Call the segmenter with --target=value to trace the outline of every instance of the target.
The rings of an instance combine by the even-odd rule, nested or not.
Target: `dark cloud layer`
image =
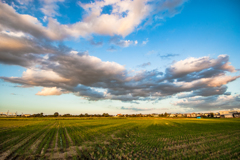
[[[24,77],[16,78],[1,77],[6,81],[17,83],[27,86],[57,87],[73,92],[79,92],[75,95],[86,96],[93,99],[109,99],[125,101],[142,100],[147,97],[151,96],[156,98],[174,95],[178,93],[192,91],[192,93],[179,96],[179,98],[198,96],[224,95],[227,89],[226,84],[238,78],[239,77],[230,77],[225,75],[225,73],[233,68],[230,66],[226,66],[227,61],[220,61],[217,59],[210,59],[210,61],[219,62],[214,64],[214,66],[210,65],[211,69],[216,68],[220,74],[215,75],[215,72],[211,72],[213,75],[207,74],[207,76],[195,78],[205,69],[197,71],[195,70],[191,71],[185,70],[182,72],[181,70],[177,71],[173,69],[175,65],[182,65],[176,63],[166,69],[166,73],[165,74],[156,70],[150,71],[143,71],[140,73],[133,75],[128,75],[126,69],[122,66],[113,62],[104,62],[97,58],[86,54],[77,54],[54,54],[44,61],[41,62],[41,69],[35,70],[30,69],[22,75]],[[105,89],[106,91],[105,95],[97,91],[87,88],[90,87],[95,87]],[[195,63],[198,65],[199,59],[195,59],[190,63]],[[228,59],[228,56],[220,56],[220,59]],[[177,80],[181,77],[185,77],[185,80]],[[79,84],[88,87],[86,88],[79,87]],[[222,66],[218,66],[220,62]],[[184,60],[189,62],[189,59]],[[189,80],[187,77],[190,75]],[[205,64],[205,62],[200,64]]]
[[[38,68],[33,69],[33,68],[27,70],[22,77],[17,78],[1,77],[3,79],[9,82],[21,84],[25,86],[32,86],[55,87],[60,88],[69,92],[73,92],[76,95],[85,97],[91,100],[110,99],[115,100],[128,101],[145,100],[151,96],[151,100],[157,100],[162,97],[172,96],[178,93],[191,91],[191,93],[177,96],[180,98],[199,96],[207,96],[227,94],[225,93],[227,89],[226,84],[238,78],[239,76],[232,77],[225,74],[228,72],[233,72],[234,68],[228,64],[228,55],[222,55],[215,59],[210,59],[209,57],[184,59],[183,61],[176,62],[166,69],[165,73],[156,70],[148,71],[144,71],[131,75],[128,72],[123,66],[113,62],[102,62],[99,58],[82,53],[71,52],[71,48],[60,46],[55,50],[56,54],[49,54],[47,58],[42,58],[38,63]],[[105,93],[97,91],[93,88],[105,89]],[[193,66],[189,68],[189,63]]]
[[[228,87],[224,85],[223,86],[217,87],[207,88],[203,88],[195,90],[193,92],[186,94],[182,94],[178,95],[178,98],[185,98],[199,96],[203,96],[205,97],[215,95],[229,95],[232,93],[226,92]]]
[[[0,2],[0,29],[8,29],[12,31],[19,31],[33,35],[35,37],[42,38],[46,38],[48,37],[48,33],[46,32],[45,28],[40,25],[36,24],[38,23],[38,20],[37,19],[32,17],[33,16],[25,15],[21,15],[17,13],[16,13],[14,9],[8,5],[4,3]]]
[[[201,110],[208,111],[227,109],[231,109],[238,108],[239,110],[240,102],[240,95],[230,96],[232,95],[224,95],[218,96],[220,95],[214,95],[216,96],[202,97],[197,97],[187,98],[176,102],[173,104],[184,108],[192,108],[195,110],[203,111]]]
[[[0,31],[0,40],[1,38],[0,45],[0,54],[1,54],[0,58],[0,62],[5,64],[14,65],[19,65],[25,67],[33,66],[34,64],[39,63],[42,61],[41,55],[46,54],[53,54],[59,52],[60,47],[57,47],[53,46],[51,42],[46,40],[40,39],[36,39],[32,37],[26,36],[14,36],[10,35],[11,32],[7,33],[9,32],[1,33]]]

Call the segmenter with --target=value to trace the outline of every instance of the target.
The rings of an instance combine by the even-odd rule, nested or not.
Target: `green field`
[[[191,119],[149,118],[89,118],[87,119],[81,118],[6,118],[0,118],[0,159],[93,159],[240,159],[240,119]]]

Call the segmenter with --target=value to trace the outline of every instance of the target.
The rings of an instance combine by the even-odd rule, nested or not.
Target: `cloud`
[[[135,27],[137,27],[142,21],[144,19],[150,14],[151,10],[151,6],[147,3],[149,1],[142,0],[136,1],[138,0],[130,1],[122,1],[118,0],[120,1],[97,1],[93,3],[89,4],[89,3],[85,4],[81,3],[78,4],[87,12],[87,15],[83,22],[76,23],[75,26],[77,28],[82,28],[83,26],[84,25],[89,27],[93,31],[98,34],[109,35],[120,35],[124,37],[134,31]],[[101,14],[103,7],[108,5],[112,5],[112,10],[110,14]]]
[[[112,87],[108,89],[108,92],[114,95],[126,95],[130,94],[134,97],[140,100],[145,98],[142,97],[147,97],[151,96],[156,99],[160,97],[164,97],[174,95],[178,93],[184,92],[188,92],[192,91],[195,92],[188,96],[198,95],[207,96],[223,94],[227,89],[224,85],[239,78],[239,76],[225,76],[226,72],[233,71],[231,66],[225,67],[227,63],[229,66],[228,60],[228,56],[224,55],[220,55],[218,59],[208,59],[209,63],[213,61],[219,61],[206,70],[215,70],[215,72],[212,71],[208,73],[205,72],[205,68],[201,70],[197,70],[200,68],[195,68],[195,70],[192,70],[187,73],[176,74],[176,72],[167,72],[175,65],[179,63],[177,62],[171,66],[167,68],[165,74],[156,70],[150,71],[143,71],[128,79],[132,79],[122,84],[116,88]],[[199,58],[200,61],[203,58]],[[205,65],[203,62],[201,65]],[[198,76],[200,74],[203,76]],[[185,60],[188,61],[188,59]]]
[[[138,111],[136,112],[141,111],[149,111],[157,109],[155,108],[144,108],[130,107],[125,107],[123,106],[119,109],[124,110]]]
[[[72,82],[77,84],[78,83],[85,85],[87,85],[99,82],[103,82],[106,80],[117,80],[122,78],[125,74],[125,70],[124,66],[121,65],[114,62],[104,62],[100,59],[96,57],[88,55],[89,54],[75,54],[70,56],[66,54],[61,54],[63,55],[54,55],[48,58],[52,62],[50,63],[46,66],[47,68],[52,70],[57,73],[61,76],[70,78]]]
[[[94,39],[91,39],[90,42],[91,45],[98,46],[102,46],[103,44],[103,42],[101,41],[95,42]]]
[[[151,62],[146,62],[148,63],[144,63],[140,65],[137,66],[139,67],[144,67],[152,65],[151,64]]]
[[[16,1],[22,5],[27,4],[33,1],[34,0],[18,0]]]
[[[47,22],[47,16],[44,16],[42,20],[44,21],[42,22]]]
[[[169,54],[161,55],[159,54],[158,56],[163,59],[167,59],[177,56],[179,56],[179,54]]]
[[[6,27],[12,29],[18,30],[22,30],[24,33],[26,30],[23,26],[30,28],[36,31],[37,30],[41,27],[37,28],[38,26],[36,25],[38,22],[37,18],[31,17],[33,16],[25,15],[21,15],[15,12],[15,11],[12,7],[7,5],[7,4],[0,2],[0,12],[1,28]],[[15,25],[18,23],[19,23],[19,26]]]
[[[111,51],[112,52],[117,50],[114,46],[110,46],[107,50],[107,51]]]
[[[136,46],[137,42],[138,41],[134,41],[134,42],[130,40],[121,40],[120,37],[116,36],[115,36],[111,38],[109,42],[112,44],[122,47],[127,47],[133,44],[135,44]]]
[[[44,87],[40,92],[36,93],[36,95],[44,96],[55,95],[61,95],[62,94],[61,89],[55,87],[49,88]]]
[[[193,109],[201,111],[206,110],[218,110],[229,109],[240,108],[240,96],[239,94],[237,95],[233,95],[235,96],[229,95],[212,96],[206,97],[198,97],[200,96],[188,98],[177,101],[173,103],[174,105],[179,106],[183,108],[193,108]]]
[[[169,17],[172,17],[177,14],[182,10],[177,7],[184,5],[182,4],[186,2],[186,0],[172,0],[170,1],[163,1],[157,2],[157,4],[155,12],[157,13],[161,11],[166,11],[164,12],[168,11],[168,12],[164,14],[168,14]]]
[[[193,91],[189,93],[181,93],[176,96],[179,98],[185,98],[197,96],[202,96],[207,97],[205,96],[220,95],[230,95],[229,92],[226,92],[228,87],[224,85],[222,87],[222,85],[218,87],[208,88],[201,88]]]
[[[60,76],[56,73],[52,71],[48,70],[32,69],[27,69],[27,70],[23,72],[22,77],[18,78],[19,77],[12,77],[8,78],[6,77],[2,79],[5,79],[7,81],[12,81],[10,82],[21,84],[28,87],[29,86],[39,86],[50,87],[55,86],[59,84],[66,83],[70,81],[70,79],[67,79]]]
[[[60,88],[65,91],[71,92],[78,96],[84,97],[90,100],[98,100],[103,99],[120,100],[124,102],[131,102],[151,100],[160,100],[179,93],[190,92],[190,93],[183,95],[179,95],[179,98],[199,96],[208,96],[225,94],[227,89],[226,84],[239,78],[240,76],[230,76],[225,74],[228,72],[234,72],[235,70],[228,61],[228,55],[221,55],[216,59],[211,59],[206,57],[198,58],[190,58],[176,62],[167,68],[165,73],[156,70],[148,71],[133,72],[129,74],[125,67],[114,62],[103,62],[98,58],[84,53],[74,52],[70,49],[62,47],[64,49],[57,49],[62,51],[65,49],[66,53],[61,53],[49,55],[40,62],[38,67],[28,69],[23,73],[22,77],[0,77],[6,81],[23,85],[25,87],[36,86],[49,87],[47,88],[55,87]],[[192,68],[185,68],[185,65],[192,65]],[[96,90],[97,88],[104,89],[104,92]],[[181,69],[177,67],[181,65]],[[199,67],[194,67],[196,65]]]
[[[166,68],[165,73],[157,70],[128,72],[124,66],[114,62],[105,62],[98,58],[90,55],[86,52],[79,52],[72,49],[61,44],[57,45],[45,39],[36,39],[25,34],[22,35],[17,32],[2,32],[0,36],[5,40],[0,42],[1,48],[0,62],[5,64],[18,65],[28,68],[21,77],[0,77],[5,81],[19,84],[23,87],[30,87],[39,86],[47,88],[51,88],[55,87],[65,92],[72,93],[78,96],[81,96],[89,100],[106,100],[104,99],[119,100],[125,102],[150,101],[157,101],[184,92],[190,92],[187,97],[202,96],[208,96],[225,94],[227,89],[224,85],[235,80],[240,76],[230,76],[229,73],[236,72],[235,68],[231,66],[227,55],[221,55],[214,59],[207,57],[196,58],[192,57],[179,61],[175,62],[170,66]],[[142,65],[144,66],[151,64],[147,63]],[[98,88],[104,90],[99,92]],[[7,45],[11,42],[11,46]]]
[[[58,8],[57,2],[62,2],[65,0],[54,0],[52,1],[44,0],[41,10],[45,15],[49,17],[47,27],[45,27],[40,23],[38,19],[34,17],[29,15],[19,14],[10,6],[4,3],[0,2],[0,19],[1,23],[0,28],[7,29],[13,31],[21,31],[29,34],[35,37],[41,38],[45,38],[53,40],[61,40],[66,39],[72,37],[78,38],[79,37],[88,37],[93,34],[104,35],[111,35],[109,36],[118,35],[124,37],[135,31],[136,28],[144,24],[145,19],[159,19],[155,17],[162,12],[169,11],[172,15],[176,14],[175,8],[184,3],[186,1],[178,0],[174,0],[170,2],[166,2],[162,3],[154,1],[148,0],[143,0],[123,1],[119,0],[109,1],[97,1],[89,3],[84,3],[78,2],[79,6],[85,11],[82,21],[77,22],[73,24],[61,24],[55,19],[53,17],[60,14],[57,12]],[[111,14],[103,14],[102,11],[105,6],[112,6]],[[143,44],[147,44],[147,41],[144,41]],[[167,15],[167,13],[161,16]]]
[[[24,14],[19,14],[10,6],[0,1],[0,19],[1,23],[0,26],[0,30],[7,30],[13,32],[23,32],[27,34],[29,34],[37,38],[43,38],[47,39],[56,40],[62,39],[68,37],[68,34],[65,32],[58,32],[63,29],[58,29],[54,27],[59,24],[55,20],[51,19],[49,19],[49,21],[48,28],[42,26],[38,19],[32,16]]]
[[[74,90],[73,88],[75,95],[84,97],[85,98],[91,101],[103,99],[105,98],[105,94],[89,87],[83,85],[79,85],[76,87],[74,87]]]
[[[227,71],[232,72],[236,72],[235,68],[229,64],[229,56],[225,55],[221,55],[216,59],[211,59],[210,57],[206,57],[196,58],[191,57],[184,60],[179,61],[173,64],[168,68],[166,70],[166,74],[170,75],[167,77],[175,78],[179,78],[178,81],[182,81],[181,80],[185,81],[189,78],[188,76],[192,77],[190,81],[194,80],[194,77],[197,79],[202,78],[204,78],[223,73]],[[196,76],[192,76],[194,73]]]
[[[148,42],[149,41],[147,37],[146,41],[144,41],[143,40],[142,45],[146,45]]]
[[[53,54],[58,52],[56,47],[52,45],[51,44],[51,43],[47,41],[43,41],[32,38],[20,32],[0,32],[0,40],[1,38],[0,45],[0,62],[5,64],[14,65],[19,65],[25,67],[34,65],[39,62],[41,58],[40,55],[43,54]]]
[[[154,54],[156,54],[156,51],[152,50],[146,53],[148,54],[145,55],[149,55],[147,56]]]
[[[43,8],[40,9],[46,16],[53,17],[57,15],[58,16],[60,15],[57,11],[59,8],[57,4],[55,3],[59,2],[63,2],[65,0],[49,0],[51,1],[47,0],[42,1],[44,2]]]
[[[180,98],[194,98],[200,96],[206,100],[210,97],[231,96],[225,85],[239,78],[239,76],[231,76],[231,73],[238,71],[230,64],[228,55],[221,55],[214,59],[209,57],[202,57],[198,58],[192,57],[179,61],[175,62],[166,68],[165,72],[161,72],[156,69],[149,71],[135,71],[131,72],[122,65],[114,62],[105,62],[98,58],[90,55],[86,52],[78,52],[62,44],[61,40],[73,37],[88,37],[92,34],[108,35],[113,36],[110,40],[112,46],[107,50],[111,51],[115,50],[114,45],[122,47],[126,47],[139,44],[137,40],[124,40],[123,38],[134,31],[137,27],[147,24],[143,21],[151,22],[151,18],[155,20],[163,19],[162,12],[166,13],[169,17],[173,16],[179,12],[181,7],[185,1],[177,0],[156,2],[154,1],[143,0],[123,1],[119,0],[113,1],[98,1],[90,3],[78,3],[84,9],[85,13],[82,20],[76,23],[62,25],[53,17],[57,15],[58,8],[57,3],[64,0],[55,0],[53,1],[44,1],[43,4],[50,3],[47,11],[44,5],[42,10],[48,18],[48,22],[47,26],[43,26],[39,20],[32,16],[18,13],[10,6],[4,3],[0,2],[0,40],[0,63],[5,64],[22,66],[26,68],[21,77],[0,77],[5,81],[19,84],[23,87],[33,87],[35,86],[44,87],[43,90],[37,93],[42,95],[66,93],[72,93],[77,96],[80,96],[89,100],[103,100],[107,99],[138,103],[140,101],[156,101],[176,95]],[[112,6],[112,10],[108,14],[104,14],[103,7],[108,5]],[[176,56],[176,54],[160,55],[161,59]],[[93,39],[89,42],[95,45],[101,45],[101,42],[95,42]],[[143,45],[148,43],[148,39],[142,42]],[[150,62],[141,65],[143,66],[150,65]]]
[[[224,95],[231,95],[231,92],[225,92]]]
[[[124,67],[116,63],[112,62],[104,62],[97,58],[86,54],[78,53],[74,52],[73,54],[63,55],[53,55],[48,57],[42,64],[42,69],[34,68],[28,69],[23,73],[22,77],[3,77],[4,80],[9,82],[21,84],[25,87],[41,86],[50,88],[55,87],[63,89],[63,90],[75,93],[75,95],[85,97],[90,100],[104,98],[104,94],[95,90],[88,86],[98,82],[111,80],[112,81],[116,80],[121,80],[121,78],[125,73]]]
[[[43,5],[42,11],[45,15],[44,20],[49,20],[46,27],[35,17],[29,15],[17,13],[12,7],[0,1],[0,63],[10,65],[18,65],[26,68],[21,77],[0,77],[2,79],[8,82],[19,84],[23,87],[45,87],[36,95],[59,95],[63,93],[71,93],[89,100],[104,100],[109,99],[137,103],[140,101],[156,101],[176,95],[180,100],[174,104],[181,106],[193,106],[200,109],[217,106],[221,108],[231,108],[239,106],[239,98],[237,95],[233,96],[227,90],[227,84],[239,78],[240,76],[231,76],[231,73],[238,71],[230,64],[228,55],[221,55],[214,59],[209,57],[202,57],[198,58],[192,57],[175,62],[166,68],[165,72],[161,72],[156,69],[149,71],[135,71],[131,72],[122,65],[114,62],[103,61],[95,56],[91,56],[86,52],[79,52],[63,45],[61,41],[65,39],[83,37],[88,38],[92,34],[109,35],[114,37],[110,39],[111,47],[107,50],[111,51],[115,50],[114,46],[126,47],[139,44],[137,40],[124,40],[125,37],[140,27],[149,24],[153,21],[160,21],[167,17],[171,17],[179,13],[185,1],[180,0],[162,1],[139,0],[127,1],[115,0],[117,1],[97,1],[90,3],[79,3],[79,6],[83,8],[85,12],[82,20],[73,24],[60,24],[54,17],[58,15],[58,2],[63,2],[63,0],[50,1],[42,1]],[[104,14],[103,9],[107,5],[112,6],[112,10],[108,14]],[[177,54],[168,54],[159,56],[162,58],[167,58],[177,56]],[[93,39],[89,42],[93,45],[102,45],[101,41],[96,43]],[[145,46],[148,42],[148,38],[141,43]],[[144,66],[150,65],[150,62],[141,65]],[[24,2],[30,2],[30,0],[24,0]]]

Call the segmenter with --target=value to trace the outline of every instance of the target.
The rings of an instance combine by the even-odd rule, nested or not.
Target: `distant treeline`
[[[43,113],[36,114],[30,115],[27,116],[30,117],[169,117],[170,115],[170,113],[164,112],[166,113],[156,114],[157,113],[153,114],[125,114],[109,115],[108,113],[98,114],[88,114],[88,113],[76,115],[69,114],[65,114],[61,115],[57,112],[56,112],[52,115],[43,115]],[[183,115],[182,117],[188,117],[184,115]],[[203,114],[202,116],[204,116]]]

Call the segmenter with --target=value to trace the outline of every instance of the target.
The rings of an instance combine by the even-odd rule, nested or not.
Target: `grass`
[[[37,158],[46,159],[240,159],[240,146],[239,142],[240,132],[240,119],[217,119],[205,118],[201,119],[187,118],[133,118],[70,118],[72,117],[64,118],[60,117],[58,118],[0,118],[0,159],[39,159]],[[36,147],[30,147],[36,144]],[[34,148],[33,152],[30,148]]]

